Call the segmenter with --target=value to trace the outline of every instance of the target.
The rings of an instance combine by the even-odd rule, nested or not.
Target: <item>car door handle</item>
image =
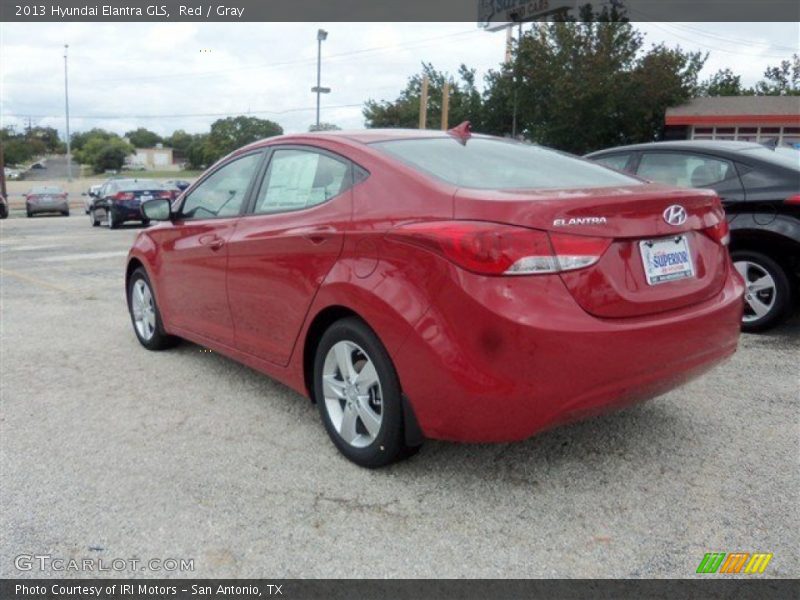
[[[318,245],[330,238],[335,233],[335,229],[331,227],[317,227],[319,228],[314,228],[304,234],[305,239],[309,240],[312,244]]]
[[[216,235],[212,234],[199,237],[199,243],[210,248],[211,250],[216,251],[222,248],[225,243],[224,239]]]

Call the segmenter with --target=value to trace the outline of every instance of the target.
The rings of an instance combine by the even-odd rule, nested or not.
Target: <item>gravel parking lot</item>
[[[11,218],[0,223],[0,577],[40,576],[40,571],[17,571],[14,556],[39,553],[64,558],[193,558],[194,572],[122,572],[124,576],[274,577],[692,577],[705,552],[772,552],[774,556],[764,577],[800,577],[800,317],[766,335],[742,337],[740,350],[730,362],[691,385],[626,411],[548,432],[520,444],[466,445],[429,442],[413,460],[379,471],[360,470],[340,456],[326,437],[315,408],[300,396],[254,371],[188,343],[163,353],[146,352],[135,339],[127,313],[123,288],[125,255],[139,228],[131,226],[115,231],[94,227],[76,210],[71,218]]]

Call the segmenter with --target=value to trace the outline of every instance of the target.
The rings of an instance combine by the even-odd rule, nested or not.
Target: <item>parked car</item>
[[[135,221],[141,221],[144,225],[148,225],[149,221],[142,213],[140,209],[142,202],[156,198],[172,200],[172,193],[157,181],[142,179],[112,179],[105,183],[100,190],[97,197],[92,204],[89,215],[92,226],[99,226],[104,220],[110,229],[116,228],[124,222]]]
[[[58,212],[65,216],[69,216],[69,210],[68,195],[62,188],[55,186],[39,186],[31,188],[26,194],[24,194],[27,217],[31,217],[36,214]]]
[[[6,198],[0,193],[0,219],[4,219],[8,217],[9,213],[9,206]]]
[[[735,265],[747,283],[742,328],[746,331],[762,331],[778,325],[796,308],[800,281],[800,152],[786,147],[771,149],[755,143],[726,141],[676,141],[627,146],[590,153],[587,158],[613,168],[630,172],[647,179],[673,185],[715,190],[720,196],[727,213],[731,231],[730,252]]]
[[[451,132],[376,130],[276,137],[241,148],[212,167],[173,206],[167,199],[144,202],[143,214],[161,222],[138,235],[129,254],[125,281],[133,330],[145,349],[163,350],[182,337],[234,358],[280,380],[316,401],[324,424],[336,448],[359,465],[376,467],[409,455],[427,438],[468,441],[521,440],[547,427],[652,397],[700,375],[733,353],[737,347],[744,289],[725,248],[728,229],[717,194],[652,184],[555,151],[488,136],[473,136],[464,124]]]
[[[164,188],[170,191],[173,201],[177,199],[185,188],[182,189],[176,185],[174,181],[167,181],[163,183]]]
[[[91,185],[87,192],[81,193],[84,198],[84,204],[85,214],[89,214],[91,210],[93,202],[97,198],[99,193],[103,186],[103,184]]]
[[[184,180],[177,179],[179,180],[168,180],[164,183],[168,185],[173,185],[181,191],[183,191],[188,188],[191,184],[191,182]]]

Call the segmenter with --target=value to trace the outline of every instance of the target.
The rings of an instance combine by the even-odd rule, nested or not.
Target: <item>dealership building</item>
[[[689,139],[706,140],[734,140],[760,142],[775,141],[779,143],[800,146],[800,96],[733,96],[729,97],[709,97],[695,98],[681,106],[670,108],[666,111],[664,139],[671,140]]]

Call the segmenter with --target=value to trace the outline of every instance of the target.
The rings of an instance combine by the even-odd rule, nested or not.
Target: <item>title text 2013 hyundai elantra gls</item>
[[[716,194],[653,184],[541,147],[470,133],[466,125],[450,132],[380,130],[283,136],[252,144],[219,161],[173,203],[155,199],[143,205],[147,218],[163,222],[139,234],[129,254],[126,279],[129,308],[136,335],[144,346],[157,351],[181,337],[223,353],[281,381],[316,401],[330,438],[344,455],[362,466],[380,466],[410,454],[427,438],[464,441],[506,441],[523,439],[544,428],[656,396],[703,373],[736,351],[742,307],[743,282],[732,268],[726,247],[728,229]]]

